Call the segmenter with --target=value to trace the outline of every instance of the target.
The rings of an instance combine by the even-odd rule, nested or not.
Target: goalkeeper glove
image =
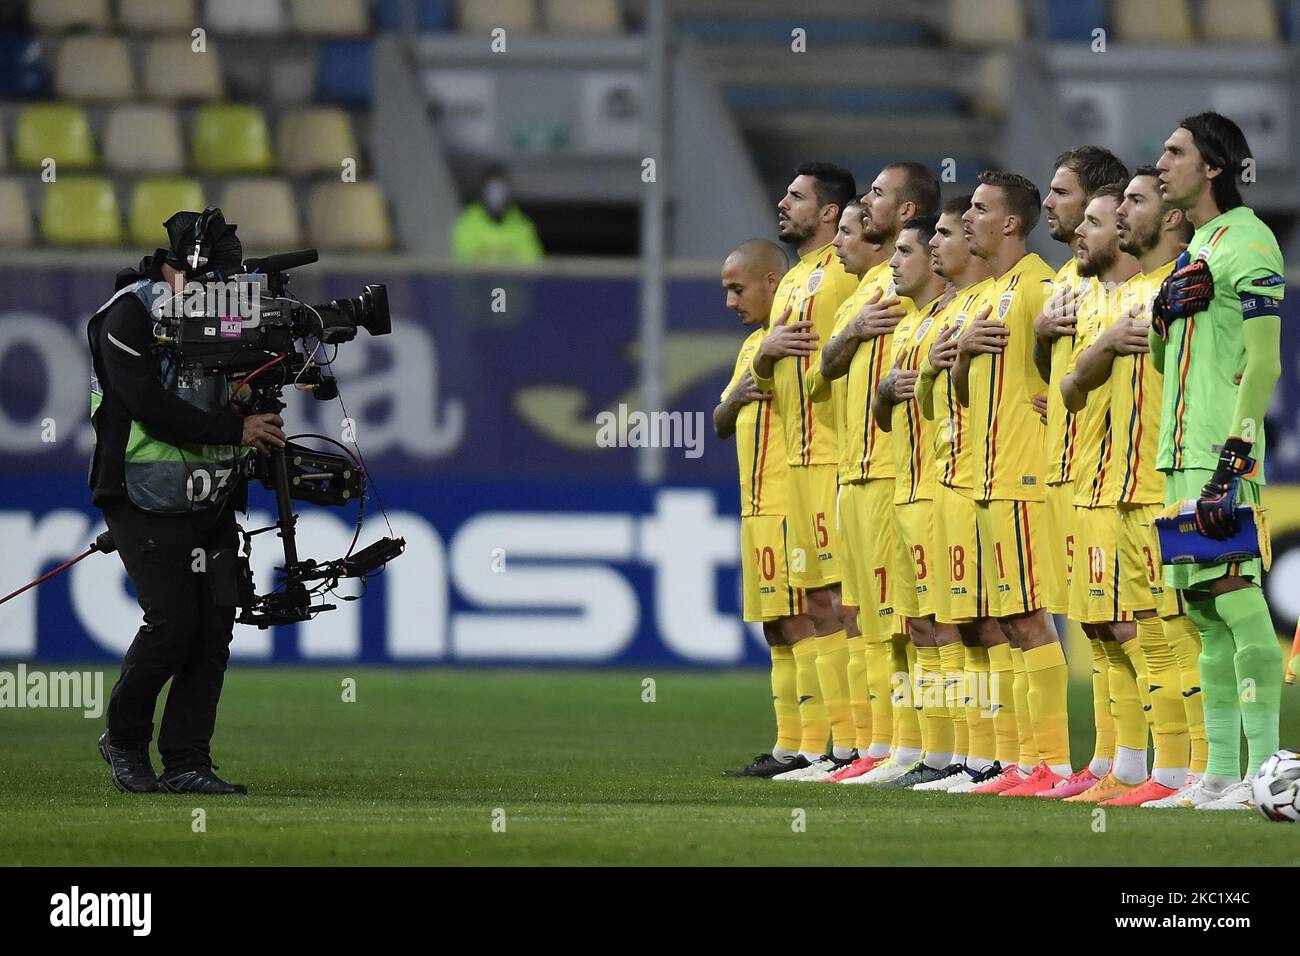
[[[1201,534],[1216,540],[1224,540],[1237,532],[1237,522],[1235,511],[1240,478],[1252,472],[1256,462],[1249,456],[1254,444],[1237,437],[1230,437],[1224,442],[1218,465],[1212,477],[1202,490],[1196,510],[1198,528]]]
[[[1167,338],[1169,326],[1174,319],[1190,316],[1207,308],[1214,294],[1214,280],[1207,262],[1200,259],[1189,261],[1188,252],[1180,254],[1175,270],[1163,282],[1151,307],[1152,324],[1162,339]]]

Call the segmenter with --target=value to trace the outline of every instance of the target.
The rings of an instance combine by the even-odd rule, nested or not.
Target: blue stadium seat
[[[324,42],[320,45],[317,77],[316,98],[324,102],[357,105],[367,105],[371,102],[373,89],[373,59],[371,43],[367,41],[337,40]]]
[[[420,32],[446,32],[453,29],[453,10],[451,0],[379,0],[375,10],[376,25],[379,29],[389,31],[400,31],[408,28],[402,22],[405,7],[413,5],[415,12],[415,29]]]
[[[21,33],[2,33],[0,37],[0,98],[40,98],[49,94],[49,76],[41,60],[39,44],[34,37]]]
[[[1092,39],[1092,31],[1098,27],[1105,28],[1107,24],[1102,0],[1049,0],[1046,12],[1046,35],[1049,40],[1060,42],[1079,42],[1090,43]]]

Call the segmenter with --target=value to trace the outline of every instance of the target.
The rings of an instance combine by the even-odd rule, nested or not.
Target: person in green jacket
[[[509,180],[505,168],[495,163],[485,171],[478,200],[469,204],[452,226],[452,256],[458,263],[534,263],[540,261],[544,254],[533,223],[513,202]]]

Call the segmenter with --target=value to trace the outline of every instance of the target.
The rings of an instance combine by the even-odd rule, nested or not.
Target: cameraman
[[[276,414],[243,415],[232,410],[227,377],[176,368],[153,334],[159,314],[179,315],[186,281],[222,280],[240,270],[242,250],[233,225],[227,224],[219,209],[177,213],[165,223],[170,245],[118,274],[114,294],[88,321],[88,339],[92,356],[91,415],[95,440],[89,478],[94,504],[102,510],[145,617],[124,658],[120,677],[112,691],[100,751],[120,792],[245,793],[246,788],[224,782],[213,773],[210,746],[235,617],[233,558],[238,544],[235,509],[247,510],[247,455],[285,444],[282,419]],[[157,697],[171,679],[157,741],[164,771],[156,776],[149,755]]]

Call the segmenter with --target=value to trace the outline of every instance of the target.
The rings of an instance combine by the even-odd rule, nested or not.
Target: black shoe
[[[158,778],[151,765],[148,746],[132,749],[120,749],[112,746],[109,741],[109,735],[107,731],[100,736],[98,743],[99,753],[110,766],[112,782],[121,793],[139,793],[158,792],[160,788]]]
[[[995,760],[992,764],[983,770],[974,774],[972,779],[977,785],[989,782],[1001,775],[1004,769],[1000,763]],[[972,773],[968,769],[966,773]]]
[[[181,794],[226,795],[247,795],[247,789],[244,785],[227,783],[216,776],[213,768],[195,768],[185,770],[165,771],[158,779],[159,789],[165,792]]]
[[[751,764],[746,767],[735,770],[728,770],[723,772],[724,777],[750,777],[769,778],[779,773],[809,765],[808,761],[801,755],[797,755],[793,758],[783,761],[775,757],[770,753],[763,753],[756,756]]]

